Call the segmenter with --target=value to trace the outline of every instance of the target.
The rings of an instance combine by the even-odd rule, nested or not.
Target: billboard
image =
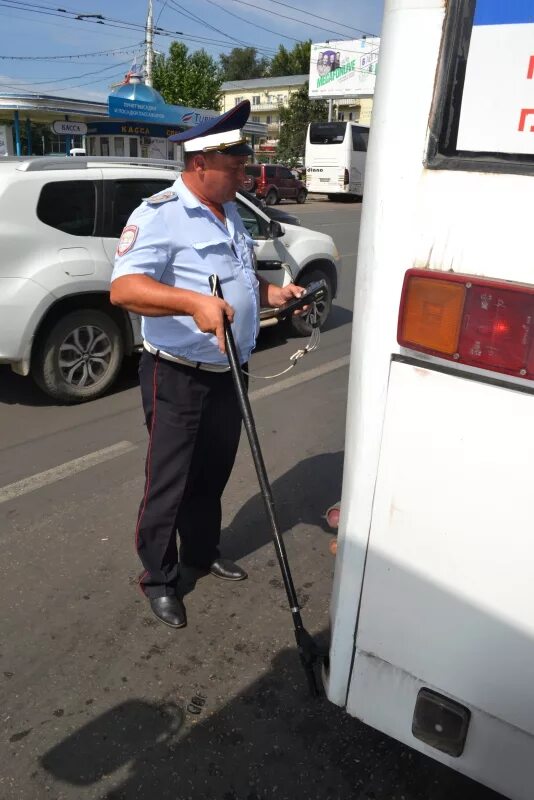
[[[366,38],[354,40],[313,43],[311,49],[309,85],[309,98],[353,97],[375,93],[374,89],[380,42],[380,38]]]

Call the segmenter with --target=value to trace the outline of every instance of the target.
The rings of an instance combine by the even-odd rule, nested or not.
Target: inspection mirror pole
[[[314,696],[319,694],[314,668],[315,663],[321,658],[320,649],[304,627],[300,613],[300,609],[283,540],[279,530],[272,493],[263,458],[240,363],[231,327],[226,318],[224,324],[226,352],[230,366],[245,428],[248,438],[267,515],[271,528],[272,536],[293,620],[295,637],[300,658],[307,678],[310,691]],[[221,299],[224,299],[218,276],[212,275],[209,279],[212,292]]]

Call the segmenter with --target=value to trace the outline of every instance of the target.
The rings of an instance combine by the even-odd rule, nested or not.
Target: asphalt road
[[[497,799],[494,794],[368,728],[323,699],[310,700],[294,648],[291,621],[245,437],[225,497],[224,552],[247,568],[250,580],[234,585],[187,573],[183,577],[189,625],[175,632],[155,622],[135,584],[139,568],[133,545],[134,521],[142,490],[146,440],[132,360],[111,395],[87,405],[68,407],[53,406],[30,382],[0,368],[0,601],[3,612],[0,651],[0,800],[157,798],[161,800],[286,800],[404,800]],[[318,352],[308,355],[291,374],[271,381],[251,380],[254,412],[306,626],[320,641],[327,641],[328,609],[333,563],[321,514],[340,496],[349,347],[360,205],[312,201],[296,209],[304,224],[332,234],[345,260],[339,295]],[[250,370],[262,376],[283,370],[302,340],[285,340],[275,328],[264,331]],[[192,698],[201,693],[204,704],[197,715],[187,710]],[[4,488],[14,485],[10,500]]]

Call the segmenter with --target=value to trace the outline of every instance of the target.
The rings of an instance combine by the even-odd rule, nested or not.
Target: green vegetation
[[[160,92],[166,102],[170,104],[181,105],[197,108],[216,109],[220,107],[221,95],[220,88],[223,80],[216,61],[202,49],[189,53],[187,46],[180,42],[173,42],[170,47],[168,56],[160,55],[156,56],[153,67],[153,84],[155,89]]]
[[[256,48],[252,47],[240,48],[232,48],[230,54],[221,54],[219,58],[221,78],[222,81],[236,81],[264,77],[268,74],[269,61],[266,57],[259,58]]]
[[[328,103],[324,100],[310,100],[308,96],[308,82],[298,90],[292,94],[287,107],[280,107],[281,132],[277,150],[277,160],[292,167],[303,162],[305,151],[305,143],[307,126],[311,122],[328,120]]]

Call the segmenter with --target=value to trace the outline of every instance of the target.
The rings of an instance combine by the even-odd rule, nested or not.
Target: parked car
[[[47,394],[62,402],[82,402],[101,396],[114,382],[124,357],[142,346],[139,317],[109,304],[110,280],[118,239],[132,211],[144,198],[170,187],[180,172],[171,165],[155,166],[138,163],[114,163],[112,159],[84,157],[63,159],[40,157],[6,157],[0,161],[0,363],[8,363],[17,374],[30,375]],[[292,281],[304,286],[322,277],[327,281],[328,295],[319,307],[320,325],[325,323],[338,287],[339,255],[331,236],[273,220],[243,196],[236,197],[238,211],[256,244],[257,270],[271,282],[284,285]],[[296,335],[311,333],[311,320],[305,315],[288,320]],[[261,325],[278,324],[272,308],[261,309]]]
[[[274,205],[282,199],[292,199],[301,204],[305,202],[307,197],[307,190],[305,184],[294,176],[288,168],[282,165],[264,164],[248,164],[245,168],[247,178],[244,189],[255,193],[257,197],[265,199],[267,205]]]
[[[285,210],[267,205],[264,199],[259,198],[254,194],[242,188],[240,194],[259,208],[271,219],[273,219],[279,222],[294,225],[300,225],[301,223],[299,218],[286,212]]]

